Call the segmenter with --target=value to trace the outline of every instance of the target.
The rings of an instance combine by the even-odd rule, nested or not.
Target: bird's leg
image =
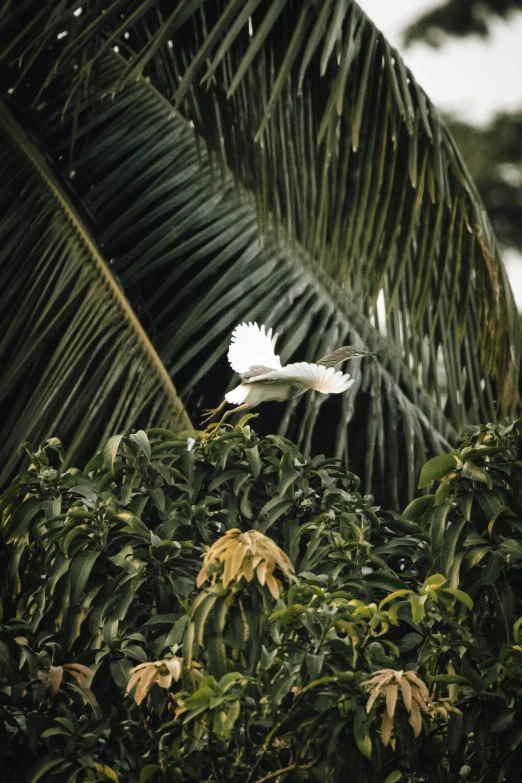
[[[204,417],[200,423],[204,424],[208,423],[214,416],[220,412],[227,402],[225,398],[220,405],[215,409],[206,409],[203,411]]]
[[[241,410],[248,409],[251,407],[248,403],[244,403],[236,407],[225,412],[218,424],[217,423],[216,428],[220,426],[225,420],[228,416]]]
[[[215,435],[218,431],[220,427],[229,416],[234,413],[241,410],[248,409],[251,407],[248,403],[244,403],[237,407],[229,410],[225,412],[220,420],[217,424],[213,425],[212,435]]]

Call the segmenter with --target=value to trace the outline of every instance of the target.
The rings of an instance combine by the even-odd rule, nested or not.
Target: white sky
[[[515,110],[522,107],[522,13],[514,13],[505,21],[497,19],[492,22],[490,36],[485,39],[475,36],[459,38],[446,37],[444,45],[437,50],[420,43],[403,50],[401,40],[401,33],[407,25],[422,13],[440,4],[444,0],[358,0],[359,4],[393,45],[400,49],[405,61],[432,101],[443,110],[453,112],[475,124],[487,123],[496,111]]]
[[[480,125],[487,124],[497,112],[522,109],[522,13],[513,13],[506,21],[497,20],[492,23],[490,36],[484,39],[474,35],[461,39],[447,37],[441,49],[434,49],[422,44],[416,44],[405,51],[402,46],[401,33],[407,25],[427,10],[441,4],[444,0],[358,0],[359,4],[392,44],[401,51],[403,58],[419,83],[436,106],[474,124]],[[514,251],[509,251],[503,256],[518,306],[522,311],[522,256]]]

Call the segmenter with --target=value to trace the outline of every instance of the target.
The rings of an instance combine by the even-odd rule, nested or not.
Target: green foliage
[[[235,428],[177,433],[159,429],[111,439],[83,471],[61,468],[61,443],[52,439],[35,451],[27,444],[31,464],[2,495],[3,535],[10,552],[0,643],[1,759],[5,781],[82,781],[254,783],[286,774],[289,781],[342,781],[348,767],[357,781],[438,781],[515,779],[521,764],[519,703],[522,696],[522,504],[521,421],[468,428],[450,467],[430,469],[440,480],[435,494],[418,498],[401,516],[375,508],[371,497],[360,495],[358,478],[325,457],[305,458],[291,442],[279,436],[257,437],[246,416]]]
[[[376,354],[349,367],[355,382],[347,394],[330,399],[311,393],[286,404],[266,406],[261,429],[293,438],[304,455],[319,452],[348,459],[368,492],[373,486],[380,502],[397,509],[413,497],[416,479],[425,460],[452,447],[463,424],[513,414],[519,401],[520,323],[487,215],[445,124],[399,56],[353,0],[86,0],[4,1],[0,15],[0,77],[6,89],[0,114],[0,276],[6,287],[0,310],[8,328],[0,345],[0,400],[11,413],[3,424],[0,482],[7,483],[19,468],[15,445],[58,435],[67,446],[66,464],[83,464],[108,434],[157,425],[180,431],[197,422],[203,407],[216,407],[232,380],[225,356],[232,329],[243,320],[261,321],[279,332],[282,360],[312,361],[346,343]]]
[[[2,322],[6,325],[0,347],[0,362],[4,370],[0,384],[0,404],[10,412],[0,447],[0,485],[3,489],[21,463],[16,446],[28,437],[37,443],[54,431],[70,439],[67,458],[93,453],[110,433],[130,426],[168,425],[183,428],[191,424],[162,362],[92,239],[85,224],[45,158],[6,109],[0,103],[0,215],[0,267],[2,279],[11,281],[13,296],[5,296],[0,306]]]

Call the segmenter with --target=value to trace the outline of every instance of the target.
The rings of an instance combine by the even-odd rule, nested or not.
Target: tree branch
[[[213,744],[213,730],[212,726],[209,726],[208,739],[208,745],[209,755],[211,763],[217,783],[224,783],[219,767]]]
[[[297,769],[310,769],[318,762],[319,758],[317,758],[312,761],[305,764],[301,764],[296,762],[284,768],[281,768],[263,777],[258,779],[255,783],[264,783],[269,780]]]

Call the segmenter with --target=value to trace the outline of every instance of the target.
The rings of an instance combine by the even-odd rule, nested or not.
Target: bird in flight
[[[275,352],[275,345],[278,335],[273,335],[272,330],[256,323],[243,323],[234,328],[228,353],[228,359],[232,369],[240,375],[241,382],[237,387],[226,394],[223,401],[217,408],[204,411],[205,417],[201,423],[206,424],[228,404],[238,406],[227,411],[216,426],[216,431],[229,415],[237,411],[251,409],[266,401],[276,401],[285,402],[303,394],[310,389],[326,394],[335,394],[345,392],[354,382],[349,375],[335,369],[336,365],[348,359],[360,357],[371,354],[351,346],[344,346],[325,356],[315,363],[300,362],[282,366],[280,359]]]

